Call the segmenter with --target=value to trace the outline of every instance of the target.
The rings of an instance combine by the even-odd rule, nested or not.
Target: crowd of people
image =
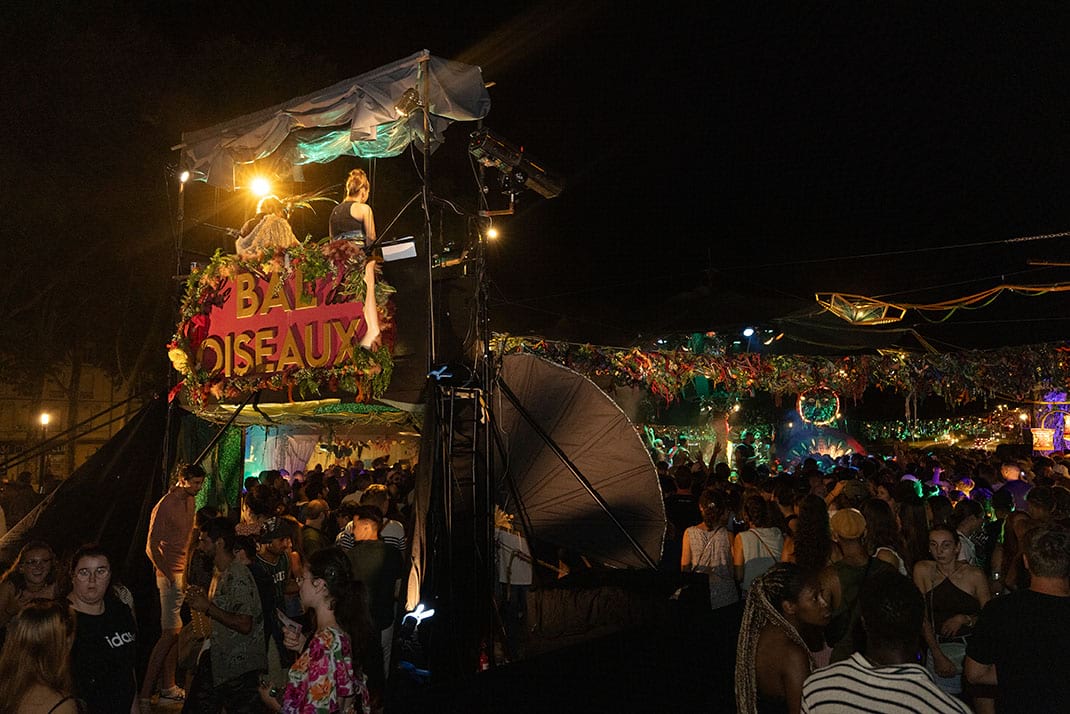
[[[672,461],[658,462],[668,522],[662,569],[679,574],[678,598],[687,617],[709,624],[714,649],[735,661],[736,709],[741,712],[1063,712],[1070,688],[1059,672],[1070,660],[1070,459],[1064,454],[1015,458],[1010,454],[948,448],[938,453],[899,450],[893,457],[849,455],[823,470],[815,459],[775,472],[747,458],[711,467],[680,450]]]
[[[145,551],[155,571],[161,609],[161,635],[153,645],[143,677],[138,678],[138,623],[131,591],[122,585],[113,555],[93,543],[82,546],[68,558],[45,539],[26,542],[11,568],[0,579],[0,712],[147,713],[155,703],[181,705],[184,712],[373,712],[382,710],[407,564],[413,478],[409,463],[390,464],[387,456],[370,464],[298,472],[266,471],[247,481],[237,509],[194,508],[206,475],[198,465],[181,466],[173,486],[153,508]]]

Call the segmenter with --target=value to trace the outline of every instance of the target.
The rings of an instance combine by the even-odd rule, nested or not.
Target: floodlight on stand
[[[834,293],[816,293],[815,300],[826,309],[842,319],[854,325],[880,325],[901,321],[905,315],[907,309],[872,298],[857,295]]]
[[[419,95],[417,91],[414,87],[410,87],[404,92],[395,105],[395,110],[399,117],[408,117],[422,107]]]

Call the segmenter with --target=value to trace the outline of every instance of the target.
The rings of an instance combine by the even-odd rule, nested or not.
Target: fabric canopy
[[[472,121],[484,118],[490,110],[490,99],[479,67],[434,57],[425,49],[409,57],[310,94],[202,130],[183,133],[181,168],[190,171],[191,178],[229,189],[235,187],[234,166],[250,163],[278,152],[291,164],[325,163],[344,155],[375,158],[399,155],[414,138],[423,141],[423,119],[420,110],[401,118],[394,107],[407,89],[415,89],[423,96],[426,78],[432,149],[442,141],[442,133],[452,121]]]
[[[544,433],[548,435],[602,499],[605,509],[508,399],[497,399],[497,423],[504,441],[504,474],[514,482],[520,504],[505,503],[506,512],[522,511],[532,531],[531,535],[616,567],[644,568],[661,558],[666,522],[664,504],[655,468],[639,434],[622,410],[589,379],[571,370],[527,353],[504,356],[499,380],[515,394],[522,407]],[[638,553],[637,546],[645,552],[647,559]]]

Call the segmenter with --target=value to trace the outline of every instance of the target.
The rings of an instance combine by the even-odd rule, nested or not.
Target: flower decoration
[[[246,260],[218,251],[204,267],[191,273],[187,281],[177,329],[167,348],[171,364],[181,374],[185,392],[194,406],[203,406],[210,400],[237,399],[257,390],[286,391],[292,400],[295,395],[305,398],[318,396],[324,387],[356,394],[356,401],[366,401],[382,395],[389,384],[393,366],[389,348],[393,340],[392,307],[388,301],[395,290],[380,278],[375,279],[375,287],[383,345],[375,351],[353,349],[345,363],[330,367],[300,368],[292,365],[282,370],[269,373],[250,373],[226,377],[208,372],[197,364],[198,349],[208,335],[211,309],[223,305],[229,295],[231,278],[241,272],[248,272],[263,278],[267,273],[276,273],[286,280],[298,266],[305,281],[332,280],[335,298],[358,302],[364,299],[366,287],[363,277],[365,266],[364,253],[350,242],[325,240],[318,242],[308,241],[274,253],[265,253]]]

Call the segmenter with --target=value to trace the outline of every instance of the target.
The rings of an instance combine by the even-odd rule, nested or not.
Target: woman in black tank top
[[[346,182],[346,199],[332,210],[329,222],[330,238],[335,239],[340,238],[360,241],[363,245],[368,245],[375,241],[376,236],[373,212],[366,202],[370,193],[370,184],[364,170],[355,169],[350,172]]]

